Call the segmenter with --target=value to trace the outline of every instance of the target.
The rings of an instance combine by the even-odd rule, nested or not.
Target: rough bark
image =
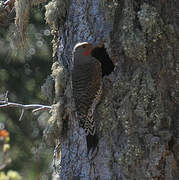
[[[63,0],[66,4],[66,15],[63,23],[58,26],[58,38],[57,54],[60,67],[64,69],[63,74],[65,78],[65,82],[62,87],[63,91],[58,94],[58,102],[63,110],[58,115],[66,114],[65,118],[60,117],[59,120],[67,128],[61,128],[63,132],[60,137],[61,143],[60,156],[57,161],[57,174],[54,173],[54,179],[71,180],[75,180],[79,179],[84,180],[93,179],[108,180],[124,180],[167,179],[179,179],[179,83],[179,64],[178,60],[179,52],[178,50],[179,46],[179,24],[177,11],[179,8],[179,4],[177,0],[157,0],[153,1],[137,0],[71,0],[67,2]],[[71,55],[72,49],[76,43],[86,41],[95,44],[99,44],[103,42],[109,56],[115,65],[114,71],[109,75],[103,77],[103,93],[101,101],[96,110],[95,118],[98,122],[98,132],[99,140],[98,151],[95,157],[87,155],[85,132],[78,124],[74,117],[75,110],[71,96],[70,79]]]

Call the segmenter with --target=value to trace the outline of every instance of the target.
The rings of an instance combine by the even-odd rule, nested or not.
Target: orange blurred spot
[[[4,129],[2,130],[0,130],[0,138],[3,137],[4,139],[8,137],[9,135],[8,131]]]

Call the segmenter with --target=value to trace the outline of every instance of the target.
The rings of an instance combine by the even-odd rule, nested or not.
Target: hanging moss
[[[50,25],[51,29],[56,30],[63,25],[65,21],[68,8],[69,4],[68,0],[54,0],[50,1],[45,7],[46,9],[45,16],[46,22]]]
[[[58,32],[63,25],[65,21],[69,5],[69,1],[67,0],[52,0],[45,6],[46,10],[45,15],[46,22],[50,25],[52,35],[54,36],[52,43],[53,45],[53,56],[54,58],[57,53],[58,41]]]

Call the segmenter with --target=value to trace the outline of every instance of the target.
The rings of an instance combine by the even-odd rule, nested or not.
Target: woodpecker
[[[99,102],[102,92],[102,83],[101,79],[102,77],[102,73],[101,64],[96,58],[92,57],[91,53],[93,48],[93,46],[87,42],[82,42],[84,43],[77,43],[73,49],[72,58],[73,63],[72,72],[72,92],[76,108],[77,120],[78,118],[80,127],[84,128],[84,129],[86,133],[87,147],[88,153],[92,148],[92,152],[94,151],[97,146],[98,142],[98,138],[96,132],[96,122],[93,116],[96,106]]]

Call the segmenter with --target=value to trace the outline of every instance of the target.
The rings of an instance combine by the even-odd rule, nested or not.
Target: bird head
[[[73,50],[74,56],[79,57],[91,56],[91,52],[93,48],[93,46],[87,42],[82,42],[84,43],[80,43],[76,44]]]

